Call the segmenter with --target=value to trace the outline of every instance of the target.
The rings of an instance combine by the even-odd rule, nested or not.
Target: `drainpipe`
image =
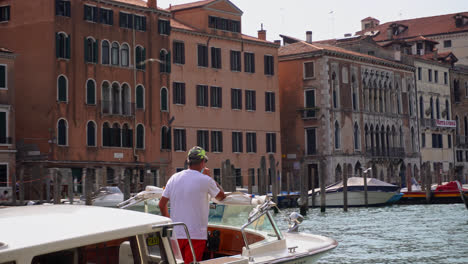
[[[420,178],[421,180],[422,168],[422,158],[421,147],[421,143],[420,122],[419,118],[420,116],[420,112],[419,115],[417,110],[416,113],[417,119],[416,117],[417,123],[418,138],[419,154],[419,166]],[[416,70],[417,68],[415,67],[414,77],[416,101],[416,109],[419,109],[418,93],[417,82],[417,74]],[[424,111],[424,106],[423,109]]]
[[[134,64],[133,70],[134,86],[134,90],[136,91],[137,82],[136,53],[136,42],[135,21],[135,15],[133,15],[133,21],[132,38],[132,42],[134,54],[133,58]],[[136,95],[135,97],[135,103],[133,108],[134,114],[133,113],[134,125],[134,133],[133,133],[135,138],[133,146],[133,154],[135,162],[138,162],[139,157],[136,153],[137,133],[136,106]]]

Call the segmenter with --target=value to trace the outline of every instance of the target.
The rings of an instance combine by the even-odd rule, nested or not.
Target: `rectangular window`
[[[252,90],[246,90],[245,93],[245,104],[246,110],[251,111],[255,111],[256,109],[256,91]]]
[[[8,134],[7,112],[0,112],[0,144],[11,144],[11,138],[7,138]]]
[[[119,23],[120,27],[125,28],[132,29],[133,27],[133,15],[131,14],[120,12],[119,13]]]
[[[448,144],[448,148],[452,148],[452,139],[451,135],[447,135]]]
[[[234,32],[239,33],[240,31],[240,21],[237,21],[218,17],[210,16],[208,18],[210,28],[217,29]]]
[[[179,42],[175,41],[173,43],[173,53],[174,51],[173,63],[178,64],[185,64],[185,47],[183,42]]]
[[[421,142],[422,148],[425,148],[426,146],[426,140],[425,133],[422,133],[421,136]]]
[[[208,67],[208,49],[206,45],[202,45],[200,43],[197,47],[198,61],[198,66],[203,67]]]
[[[219,168],[215,168],[214,170],[213,168],[213,172],[214,180],[219,184],[221,184],[221,169]]]
[[[186,133],[185,129],[174,129],[174,150],[177,151],[186,151]]]
[[[256,137],[256,133],[251,132],[247,132],[246,134],[247,152],[248,153],[256,153],[257,151]]]
[[[7,87],[7,70],[6,65],[0,65],[0,89],[6,89]]]
[[[444,48],[448,48],[452,47],[452,41],[450,40],[446,40],[443,42]]]
[[[244,64],[245,62],[244,68],[245,72],[251,73],[255,73],[255,55],[256,54],[252,53],[245,52],[244,55]]]
[[[141,16],[135,15],[134,17],[135,29],[141,31],[146,31],[146,18],[145,16]]]
[[[185,105],[185,83],[174,82],[173,85],[173,102],[174,104]]]
[[[443,134],[432,134],[432,148],[443,148],[442,135]]]
[[[55,7],[56,15],[61,16],[70,17],[71,15],[71,5],[69,0],[56,0],[55,3]]]
[[[422,68],[420,67],[418,67],[418,80],[422,80]]]
[[[5,22],[10,20],[10,6],[0,6],[0,22]]]
[[[163,20],[159,19],[158,22],[158,31],[160,35],[170,35],[171,30],[170,21],[168,20]]]
[[[241,72],[241,52],[239,51],[232,51],[231,49],[230,53],[230,57],[231,71]]]
[[[305,62],[304,65],[304,79],[314,78],[315,77],[314,66],[314,62]]]
[[[223,145],[222,132],[220,131],[211,131],[211,152],[222,152],[223,150]]]
[[[269,153],[276,153],[276,133],[266,133],[266,152]]]
[[[232,88],[231,91],[231,105],[232,109],[241,110],[242,108],[242,90],[240,89]]]
[[[211,67],[213,68],[220,69],[222,68],[221,59],[221,48],[219,48],[211,47]]]
[[[232,132],[232,152],[235,153],[239,153],[243,152],[243,145],[242,132]]]
[[[94,22],[98,23],[98,9],[96,6],[92,6],[84,5],[84,19],[85,21]]]
[[[448,83],[448,73],[446,72],[444,72],[444,84],[447,85]]]
[[[437,83],[438,83],[438,72],[436,69],[434,72],[434,82]]]
[[[209,151],[209,131],[205,130],[198,130],[197,133],[197,146],[199,146],[206,150],[207,151]]]
[[[316,145],[317,147],[316,140],[316,128],[307,128],[306,131],[306,155],[313,155],[317,153],[317,150]]]
[[[100,23],[108,25],[113,25],[113,10],[109,9],[106,9],[100,8]]]
[[[208,107],[208,86],[206,85],[197,85],[196,88],[196,105],[199,106]]]
[[[428,69],[428,81],[431,82],[432,82],[432,70],[430,69]]]
[[[0,167],[0,186],[4,187],[8,186],[8,169],[7,171],[8,166],[5,164],[1,164]]]
[[[303,115],[303,118],[315,118],[316,114],[315,107],[315,90],[307,90],[304,92],[305,100],[305,107]]]
[[[210,86],[211,92],[211,107],[221,108],[222,106],[222,91],[221,87]]]
[[[274,57],[270,55],[265,55],[264,58],[264,71],[265,75],[274,75]]]
[[[265,92],[265,111],[268,112],[275,112],[275,93],[273,92]]]

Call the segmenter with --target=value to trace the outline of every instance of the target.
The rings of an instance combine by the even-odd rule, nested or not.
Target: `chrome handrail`
[[[182,222],[175,222],[173,223],[164,224],[158,225],[153,225],[152,228],[153,229],[170,227],[179,226],[183,226],[186,234],[187,236],[187,240],[188,240],[191,252],[192,252],[193,260],[191,263],[196,264],[200,263],[198,261],[197,263],[196,257],[193,246],[191,240],[189,232],[187,226]]]

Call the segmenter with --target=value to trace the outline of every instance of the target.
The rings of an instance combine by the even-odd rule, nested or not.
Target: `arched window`
[[[101,63],[105,65],[111,64],[110,63],[110,45],[108,41],[107,40],[103,40],[102,43],[101,54],[102,52]]]
[[[121,99],[120,92],[121,94],[121,89],[118,83],[114,83],[112,84],[111,93],[111,113],[114,114],[120,114],[121,112]]]
[[[102,136],[102,140],[104,148],[105,147],[110,147],[111,145],[111,133],[112,129],[110,127],[109,123],[105,122],[103,125]]]
[[[140,125],[137,125],[137,129],[136,144],[136,148],[140,149],[144,149],[144,128],[142,124],[138,124]]]
[[[121,66],[126,67],[130,66],[129,65],[130,58],[129,53],[129,46],[127,44],[123,44],[121,47]]]
[[[57,100],[60,102],[67,102],[68,86],[68,82],[65,76],[64,75],[60,75],[58,78],[57,83]]]
[[[120,126],[118,123],[114,123],[112,127],[111,134],[111,145],[114,147],[120,147],[121,145],[121,131]]]
[[[59,32],[61,33],[56,33],[56,57],[59,58],[64,58],[69,59],[70,57],[70,36],[69,36],[63,32]]]
[[[424,111],[424,105],[423,98],[424,97],[420,96],[419,101],[419,111],[421,121],[423,119],[424,119],[425,114]]]
[[[161,111],[168,111],[168,92],[167,88],[163,87],[161,89],[160,99],[161,101]]]
[[[139,109],[144,109],[144,87],[142,85],[138,85],[136,89],[136,108]]]
[[[118,43],[117,42],[113,42],[112,44],[111,53],[111,61],[112,65],[118,66],[119,64],[119,51],[120,47]]]
[[[163,126],[161,129],[161,149],[166,150],[171,149],[171,132],[169,127]]]
[[[447,120],[450,120],[450,111],[449,102],[447,99],[445,102],[445,108],[446,114],[445,116]]]
[[[340,128],[338,122],[339,121],[335,121],[335,133],[334,131],[335,138],[335,142],[334,140],[335,145],[335,149],[340,149],[341,145],[340,136]]]
[[[91,37],[89,37],[85,39],[84,48],[84,56],[85,62],[97,63],[98,61],[98,45],[97,41],[93,38]]]
[[[105,114],[110,114],[111,112],[111,94],[109,82],[105,81],[102,83],[101,93],[101,97],[102,103],[101,101],[102,113]]]
[[[57,131],[58,145],[63,146],[69,145],[68,144],[67,137],[68,129],[68,125],[66,120],[64,119],[60,119],[58,122]]]
[[[440,107],[439,98],[436,98],[436,115],[437,119],[440,119]]]
[[[96,103],[96,91],[95,87],[96,87],[94,80],[91,80],[91,79],[87,81],[86,86],[86,103],[91,105],[95,105]]]
[[[136,68],[141,70],[145,70],[146,66],[145,59],[146,61],[146,52],[144,48],[140,46],[137,46],[135,52],[136,64]]]
[[[360,139],[359,141],[360,137],[359,128],[357,122],[355,122],[354,127],[354,149],[356,150],[360,149]]]
[[[124,124],[121,131],[122,135],[122,147],[131,148],[133,145],[133,131],[130,129],[128,124]]]
[[[128,84],[124,83],[122,86],[121,93],[121,109],[122,109],[121,113],[128,116],[132,114],[131,95],[131,90]]]
[[[94,122],[93,121],[89,121],[87,125],[87,146],[94,147],[96,146],[96,126]]]
[[[164,49],[163,48],[160,52],[160,72],[163,73],[170,73],[171,71],[171,67],[170,52],[168,52]]]

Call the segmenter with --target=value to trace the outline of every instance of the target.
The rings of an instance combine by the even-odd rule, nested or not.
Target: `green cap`
[[[208,161],[208,157],[206,155],[206,151],[202,148],[198,146],[196,146],[189,150],[187,158],[188,161],[199,161],[203,160]]]

